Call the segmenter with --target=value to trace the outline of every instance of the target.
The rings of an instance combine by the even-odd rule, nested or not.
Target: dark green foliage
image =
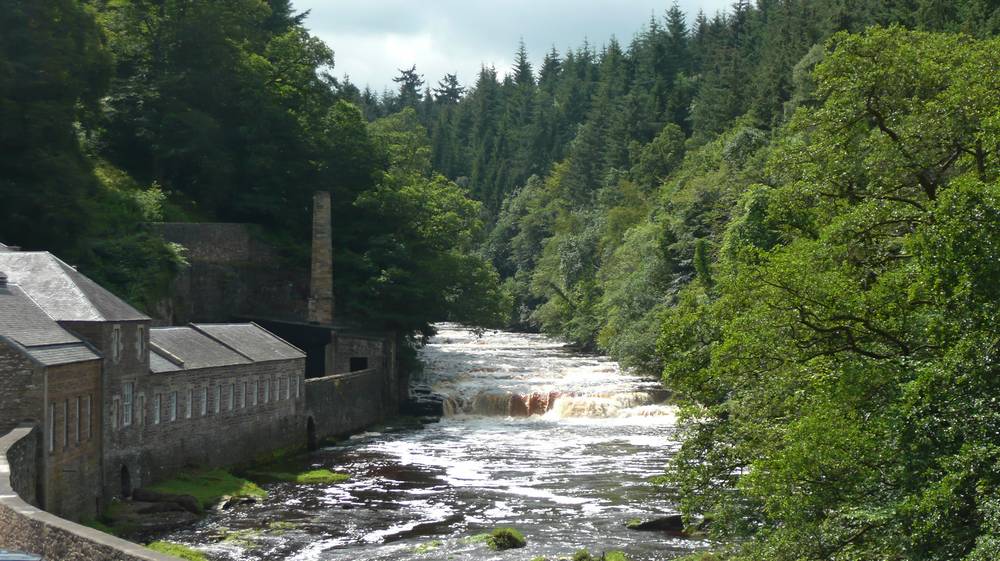
[[[517,530],[513,528],[496,528],[490,534],[487,543],[490,548],[496,551],[500,551],[526,547],[527,543],[523,535]]]
[[[404,337],[430,332],[430,322],[447,319],[496,326],[509,314],[496,273],[473,249],[479,234],[479,205],[455,184],[432,172],[430,137],[420,123],[439,110],[457,106],[463,91],[453,76],[443,81],[435,101],[414,68],[400,72],[398,94],[383,99],[329,74],[335,62],[332,50],[308,31],[288,0],[230,0],[210,2],[136,0],[15,2],[0,13],[0,149],[0,240],[28,248],[52,250],[142,309],[154,310],[183,261],[183,248],[163,243],[148,224],[166,219],[257,223],[269,240],[280,245],[290,264],[302,266],[308,254],[312,193],[332,190],[338,301],[346,312],[372,329],[395,329]],[[370,124],[365,116],[378,118],[403,108],[406,112]],[[441,138],[449,147],[463,138]]]

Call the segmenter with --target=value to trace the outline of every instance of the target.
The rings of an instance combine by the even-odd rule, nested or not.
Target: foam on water
[[[501,332],[476,333],[455,325],[441,325],[438,334],[420,354],[427,367],[416,382],[446,397],[446,418],[417,430],[383,430],[364,433],[309,457],[309,467],[324,467],[352,474],[349,483],[327,486],[268,485],[269,499],[260,505],[242,506],[208,519],[196,528],[179,531],[166,538],[208,548],[221,559],[252,561],[287,559],[298,561],[435,561],[522,560],[540,556],[557,559],[585,546],[594,552],[624,550],[636,561],[664,560],[689,552],[698,544],[678,539],[629,531],[624,527],[627,519],[656,517],[673,511],[670,500],[648,482],[661,472],[675,444],[675,409],[662,403],[665,396],[657,381],[631,376],[607,358],[579,354],[544,336]],[[515,526],[528,537],[528,549],[494,553],[469,537],[497,526]],[[277,520],[291,528],[277,535],[266,534],[250,543],[212,543],[220,528],[262,528]],[[440,541],[431,548],[419,546]]]

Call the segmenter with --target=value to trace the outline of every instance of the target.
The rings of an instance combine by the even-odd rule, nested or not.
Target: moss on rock
[[[517,530],[513,528],[497,528],[491,532],[487,541],[488,546],[495,551],[499,551],[518,548],[522,548],[526,546],[526,541],[523,535]]]
[[[183,559],[187,561],[209,561],[207,557],[199,551],[190,547],[184,545],[171,542],[161,541],[155,541],[144,546],[154,551]]]

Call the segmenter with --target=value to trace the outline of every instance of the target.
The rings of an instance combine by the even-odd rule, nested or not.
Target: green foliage
[[[320,484],[333,484],[347,482],[351,477],[347,474],[334,472],[327,469],[318,469],[303,471],[275,471],[267,467],[263,467],[265,468],[248,471],[246,475],[250,478],[259,483],[263,483],[279,481],[288,482],[305,485]],[[273,466],[279,470],[283,467]]]
[[[150,486],[151,490],[166,494],[187,495],[193,496],[206,508],[210,507],[226,496],[233,497],[245,497],[259,499],[266,497],[266,492],[251,481],[237,477],[222,469],[185,472],[172,479]]]
[[[161,541],[157,541],[147,544],[145,547],[154,551],[183,559],[187,561],[208,561],[208,559],[204,554],[197,550],[184,545],[171,542]]]
[[[501,551],[511,549],[522,548],[526,546],[526,541],[523,535],[517,530],[513,528],[497,528],[492,531],[486,543],[492,550]]]
[[[1000,480],[996,476],[997,449],[992,434],[1000,414],[993,405],[997,368],[992,357],[1000,275],[994,256],[1000,216],[995,108],[1000,101],[1000,80],[980,69],[1000,64],[996,40],[978,41],[964,36],[911,32],[896,27],[834,37],[816,71],[815,105],[801,106],[770,157],[768,186],[753,186],[727,230],[713,285],[693,284],[683,290],[678,305],[667,309],[660,345],[665,381],[685,398],[683,445],[669,470],[686,513],[710,515],[712,533],[735,544],[734,559],[978,559],[992,550],[992,510]]]

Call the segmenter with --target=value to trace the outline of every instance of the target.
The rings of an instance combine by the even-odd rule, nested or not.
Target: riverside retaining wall
[[[306,380],[306,404],[307,414],[314,424],[315,438],[322,439],[328,437],[345,435],[383,421],[387,415],[395,412],[389,410],[391,401],[387,393],[386,371],[380,367],[344,374],[337,374],[325,377]]]
[[[174,557],[154,552],[138,545],[63,519],[32,506],[27,500],[34,500],[34,490],[37,486],[38,431],[32,426],[22,425],[0,437],[0,529],[0,548],[39,554],[49,561],[181,561]]]

